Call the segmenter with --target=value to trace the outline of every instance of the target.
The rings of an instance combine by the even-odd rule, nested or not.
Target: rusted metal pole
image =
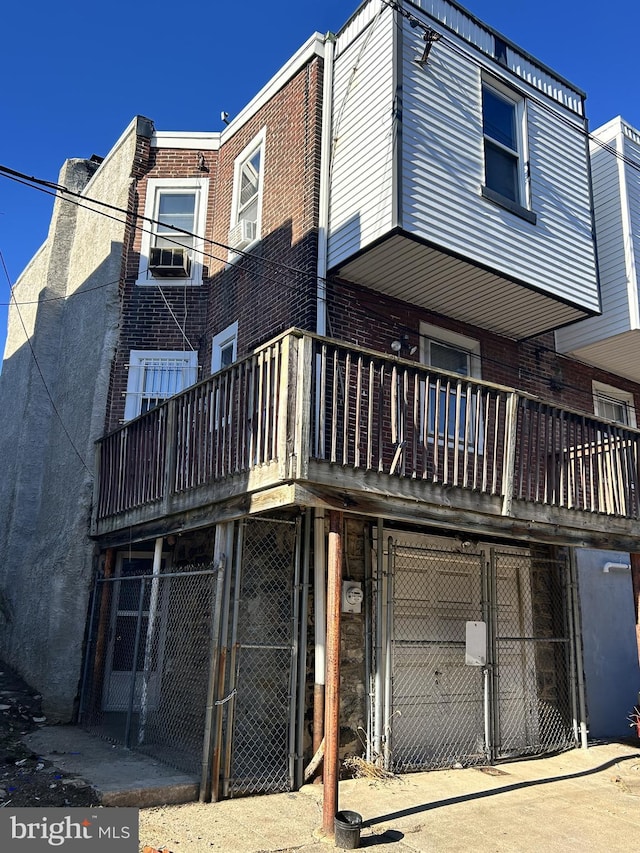
[[[92,702],[91,711],[102,703],[103,679],[108,641],[108,632],[111,607],[112,583],[98,583],[96,589],[101,591],[95,655],[94,660],[92,686]],[[108,582],[113,576],[116,557],[115,549],[108,548],[105,555],[103,571],[103,578]]]
[[[634,607],[636,626],[636,636],[638,652],[638,659],[640,663],[640,553],[632,553],[630,556],[631,574],[634,602]]]
[[[339,751],[340,669],[340,628],[343,542],[342,543],[343,513],[332,510],[329,516],[330,523],[328,549],[326,664],[325,707],[325,742],[322,834],[329,836],[334,836],[334,821],[338,808]]]

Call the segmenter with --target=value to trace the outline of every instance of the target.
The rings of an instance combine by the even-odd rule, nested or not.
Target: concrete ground
[[[414,851],[493,853],[605,853],[627,853],[640,839],[640,750],[627,744],[602,744],[549,757],[511,762],[494,767],[416,773],[385,781],[364,778],[340,782],[339,808],[357,811],[363,818],[359,847],[402,853]],[[101,792],[104,804],[140,806],[140,845],[178,853],[318,853],[334,846],[333,839],[322,839],[319,834],[322,818],[322,786],[309,784],[296,793],[241,798],[210,805],[184,801],[194,797],[196,780],[174,772],[154,760],[109,745],[73,728],[49,727],[27,736],[30,747],[65,770],[88,780]],[[183,800],[182,805],[165,805]]]

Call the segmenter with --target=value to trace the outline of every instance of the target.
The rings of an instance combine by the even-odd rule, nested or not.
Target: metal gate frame
[[[516,754],[502,745],[500,714],[501,705],[499,655],[506,641],[530,644],[534,655],[557,655],[560,648],[564,671],[559,674],[566,678],[560,699],[561,709],[552,709],[555,718],[542,737],[527,741],[517,754],[537,754],[571,748],[578,744],[580,720],[584,713],[580,699],[580,684],[577,663],[579,659],[579,627],[576,621],[574,581],[571,560],[558,555],[537,558],[553,567],[561,582],[561,596],[555,604],[562,613],[562,634],[521,637],[501,637],[498,615],[498,590],[497,567],[499,555],[515,556],[528,562],[530,581],[532,577],[535,545],[524,547],[506,545],[500,548],[477,542],[472,553],[484,557],[480,581],[481,599],[478,603],[487,626],[487,665],[483,669],[484,734],[484,754],[469,756],[467,763],[491,763]],[[373,637],[370,652],[372,666],[369,690],[369,707],[371,740],[367,756],[389,768],[394,768],[393,747],[394,725],[394,589],[396,544],[403,538],[397,531],[390,535],[380,520],[373,535]],[[433,764],[416,766],[411,769],[449,766],[460,761],[460,756]],[[539,701],[536,671],[529,688]],[[444,543],[460,545],[460,541],[433,536]],[[432,549],[425,544],[416,550],[424,550],[426,558]]]
[[[300,780],[302,755],[300,744],[304,710],[304,683],[306,643],[301,641],[301,607],[305,606],[308,586],[308,548],[304,544],[302,518],[293,520],[249,517],[238,524],[233,578],[228,587],[228,616],[222,627],[221,660],[217,683],[224,687],[216,702],[223,710],[218,716],[216,747],[220,753],[220,778],[223,797],[293,790]],[[287,555],[290,573],[288,614],[285,623],[283,602],[280,624],[272,623],[273,634],[254,637],[254,627],[245,610],[245,581],[252,580],[247,573],[247,528],[250,524],[291,528],[291,553]],[[277,720],[254,711],[266,708],[264,690],[251,679],[257,668],[251,658],[262,659],[261,682],[270,681],[275,694],[271,698],[273,707],[287,699],[286,743],[267,744],[274,728],[283,726],[276,709]],[[267,582],[263,592],[269,604],[269,594],[277,595],[280,590]],[[258,760],[256,746],[262,742],[267,756]],[[248,775],[249,756],[254,763],[253,771]],[[287,682],[285,698],[282,692],[285,676]],[[308,539],[309,529],[305,523],[304,536]],[[302,686],[298,675],[302,672]]]

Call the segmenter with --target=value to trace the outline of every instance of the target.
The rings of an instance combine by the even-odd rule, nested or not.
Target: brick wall
[[[322,64],[316,58],[302,69],[234,135],[224,140],[219,150],[203,152],[207,171],[201,171],[197,150],[154,148],[142,139],[135,159],[130,204],[132,214],[143,215],[149,178],[209,177],[205,240],[204,283],[200,286],[187,287],[165,283],[161,287],[135,285],[139,269],[143,222],[133,218],[128,228],[121,290],[122,310],[120,337],[113,365],[106,429],[114,429],[123,418],[130,350],[198,350],[199,379],[210,372],[212,336],[238,320],[238,357],[292,325],[315,329],[315,307],[322,81]],[[231,263],[227,244],[233,196],[234,164],[239,154],[264,128],[266,133],[264,158],[262,240],[248,255]]]
[[[558,354],[554,350],[554,334],[548,333],[520,343],[491,333],[485,330],[441,316],[352,283],[332,279],[328,285],[329,336],[392,354],[390,343],[406,334],[410,345],[419,347],[412,359],[419,360],[420,322],[426,322],[474,338],[480,342],[483,379],[519,389],[557,403],[561,406],[586,411],[593,411],[592,381],[602,382],[634,393],[636,411],[640,411],[640,386],[614,375]]]

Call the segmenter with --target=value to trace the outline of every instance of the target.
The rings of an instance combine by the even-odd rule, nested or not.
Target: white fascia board
[[[228,138],[236,132],[248,121],[303,67],[315,56],[323,57],[325,49],[325,37],[316,31],[307,41],[253,98],[229,124],[221,133],[222,142],[226,142]]]
[[[221,134],[218,132],[192,132],[170,131],[155,131],[151,140],[151,146],[157,148],[198,150],[201,151],[205,150],[214,151],[219,149],[220,145],[220,138]]]

